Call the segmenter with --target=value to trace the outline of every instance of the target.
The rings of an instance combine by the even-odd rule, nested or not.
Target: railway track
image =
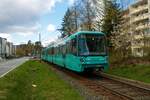
[[[132,100],[150,100],[150,84],[146,84],[138,81],[134,81],[126,79],[121,79],[118,77],[113,76],[102,73],[101,76],[103,76],[105,78],[105,82],[103,79],[104,82],[100,82],[103,84],[101,85],[106,84],[104,85],[110,87],[111,90],[118,93],[119,94],[124,96]]]
[[[102,80],[98,80],[94,81],[98,83],[97,84],[102,86],[107,89],[111,91],[115,94],[117,94],[123,97],[124,97],[129,100],[150,100],[150,91],[146,89],[141,88],[125,83],[123,83],[119,81],[113,80],[108,78],[103,78]]]
[[[150,90],[149,88],[145,88],[134,86],[133,84],[131,85],[130,83],[122,82],[120,80],[109,78],[108,76],[106,77],[102,75],[98,74],[100,73],[88,74],[81,74],[73,72],[70,71],[65,69],[61,69],[56,66],[57,67],[54,67],[55,69],[60,71],[74,79],[78,81],[78,82],[94,92],[94,93],[99,95],[99,94],[107,97],[106,100],[150,100]]]

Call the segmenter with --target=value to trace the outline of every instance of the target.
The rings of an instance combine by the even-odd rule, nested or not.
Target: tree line
[[[21,56],[40,56],[41,51],[43,47],[42,48],[41,42],[37,41],[34,43],[33,44],[31,40],[29,40],[27,44],[23,44],[17,45],[16,52],[16,56],[20,57]]]

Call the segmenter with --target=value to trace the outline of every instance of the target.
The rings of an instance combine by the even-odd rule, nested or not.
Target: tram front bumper
[[[85,68],[100,68],[104,66],[97,64],[96,64],[83,64],[82,66]]]

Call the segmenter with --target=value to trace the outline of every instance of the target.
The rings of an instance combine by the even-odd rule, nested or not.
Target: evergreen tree
[[[102,27],[102,31],[107,34],[107,37],[110,37],[112,32],[114,32],[116,28],[116,25],[117,27],[120,23],[122,19],[121,14],[121,10],[119,6],[116,2],[116,0],[105,0],[105,11],[103,21]]]
[[[68,9],[65,14],[63,20],[62,24],[60,25],[62,25],[61,29],[58,30],[62,33],[62,36],[61,37],[69,36],[70,35],[76,31],[77,31],[77,26],[78,28],[77,24],[77,20],[78,14],[77,16],[77,11],[73,6],[72,8],[68,8]]]
[[[71,22],[70,18],[71,20],[70,15],[71,17],[71,13],[70,9],[68,9],[65,14],[63,20],[62,24],[62,28],[58,30],[60,30],[62,34],[62,38],[63,37],[66,35],[70,35],[71,27],[70,26]]]
[[[109,47],[113,47],[111,46],[113,45],[111,39],[113,34],[112,33],[117,30],[119,29],[119,25],[120,25],[122,20],[122,16],[121,14],[122,10],[120,8],[119,4],[116,3],[116,0],[105,0],[104,5],[105,3],[104,14],[102,26],[102,32],[103,32],[105,33],[107,37],[108,43],[107,43]]]

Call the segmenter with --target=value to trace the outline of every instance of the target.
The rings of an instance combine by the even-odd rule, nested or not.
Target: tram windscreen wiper
[[[91,55],[95,56],[102,55],[106,55],[106,49],[105,45],[106,47],[105,43],[106,45],[105,41],[105,37],[101,35],[93,34],[85,34],[81,36],[80,35],[79,44],[79,51],[80,55],[84,55],[82,56],[89,55],[93,56]]]

